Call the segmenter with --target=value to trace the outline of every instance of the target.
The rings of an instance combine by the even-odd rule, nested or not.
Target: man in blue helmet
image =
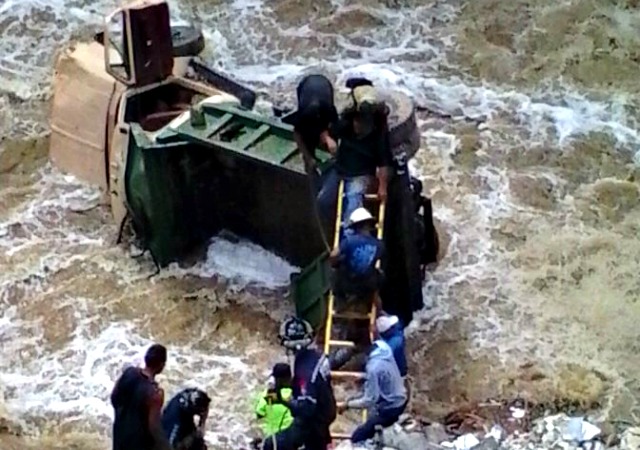
[[[296,450],[303,445],[306,450],[326,450],[331,441],[331,437],[329,428],[337,416],[336,403],[330,378],[330,369],[328,361],[321,351],[315,347],[313,329],[309,323],[299,318],[290,318],[283,323],[280,329],[281,344],[295,355],[293,373],[293,398],[288,404],[294,419],[293,424],[288,428],[274,435],[264,438],[261,449],[266,450]]]

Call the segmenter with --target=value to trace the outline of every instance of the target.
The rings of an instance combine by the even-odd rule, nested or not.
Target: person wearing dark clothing
[[[163,410],[162,419],[162,425],[165,435],[169,441],[170,445],[176,450],[206,450],[207,447],[204,441],[204,430],[211,400],[205,392],[196,388],[189,388],[183,390],[174,396]],[[194,416],[198,416],[200,420],[197,427],[194,422]]]
[[[321,145],[330,153],[335,153],[337,146],[329,132],[330,128],[339,119],[334,103],[334,92],[332,84],[325,76],[318,74],[312,74],[303,78],[297,86],[297,93],[298,107],[294,123],[294,138],[303,155],[307,172],[316,171],[315,154],[316,148]]]
[[[280,332],[283,345],[295,353],[292,388],[293,392],[293,398],[288,405],[293,416],[293,424],[288,428],[272,436],[265,438],[262,449],[267,450],[296,450],[303,445],[306,450],[326,450],[331,441],[330,426],[335,419],[337,414],[335,398],[331,384],[329,363],[325,356],[317,349],[312,347],[313,340],[312,336],[313,332],[312,327],[306,322],[300,319],[294,318],[285,321]]]
[[[405,348],[404,328],[398,317],[394,315],[381,315],[376,320],[376,329],[382,339],[388,344],[392,351],[401,376],[406,377],[408,372]]]
[[[380,101],[372,84],[370,82],[357,85],[352,89],[352,105],[343,112],[332,133],[341,141],[336,151],[335,168],[325,175],[322,187],[318,195],[318,202],[324,216],[328,217],[333,209],[338,193],[340,180],[344,180],[344,197],[342,221],[349,217],[353,211],[362,206],[364,196],[377,177],[377,193],[381,201],[386,200],[388,179],[393,162],[389,137],[387,118],[389,111],[386,105]]]
[[[426,269],[429,264],[436,263],[438,259],[439,247],[439,243],[438,236],[433,223],[431,200],[422,195],[423,187],[422,182],[416,178],[412,178],[410,182],[411,189],[415,210],[415,214],[416,234],[417,238],[416,245],[418,249],[422,278],[424,282]]]
[[[171,450],[171,447],[161,428],[160,414],[164,398],[164,392],[155,381],[155,376],[162,372],[166,363],[167,353],[165,346],[154,344],[148,350],[145,355],[145,368],[128,367],[117,381],[111,395],[111,403],[114,409],[113,440],[113,450]]]
[[[350,438],[353,443],[359,443],[374,437],[377,426],[388,427],[394,424],[405,410],[407,403],[407,395],[404,383],[395,362],[391,348],[382,339],[377,339],[372,345],[366,365],[366,381],[363,395],[357,398],[352,398],[338,405],[338,411],[343,412],[349,409],[367,409],[371,411],[365,423],[357,427]]]
[[[349,221],[349,227],[353,230],[353,234],[346,235],[341,241],[339,247],[334,250],[330,256],[332,263],[336,267],[333,290],[337,298],[343,298],[351,296],[361,300],[375,300],[377,308],[381,307],[376,294],[379,289],[382,279],[382,274],[375,264],[383,257],[384,249],[383,243],[373,235],[376,221],[366,208],[358,208],[352,214]]]

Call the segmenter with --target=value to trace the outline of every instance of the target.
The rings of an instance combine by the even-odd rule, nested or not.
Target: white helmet
[[[349,220],[349,226],[353,226],[359,223],[370,221],[375,221],[374,217],[371,214],[366,208],[360,207],[351,213]]]

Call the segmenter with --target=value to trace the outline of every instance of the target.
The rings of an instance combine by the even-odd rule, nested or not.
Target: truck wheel
[[[197,56],[205,49],[205,40],[201,31],[197,28],[193,26],[172,26],[171,29],[172,36],[173,54],[174,57],[180,57]]]
[[[405,152],[407,158],[413,157],[420,147],[421,135],[417,125],[414,102],[408,96],[398,91],[382,91],[381,96],[389,108],[388,125],[389,123],[390,141],[392,150],[395,155]]]

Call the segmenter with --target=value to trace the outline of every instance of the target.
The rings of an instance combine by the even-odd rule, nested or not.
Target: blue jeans
[[[374,437],[376,432],[375,429],[377,425],[387,428],[397,422],[400,416],[405,410],[407,403],[405,402],[402,406],[394,408],[384,409],[378,411],[370,415],[365,423],[356,428],[351,437],[352,443],[357,443],[365,441]]]
[[[343,236],[351,233],[350,229],[344,227],[352,212],[358,208],[363,206],[364,197],[369,186],[371,177],[366,175],[362,176],[344,178],[344,198],[341,222],[343,224],[342,231]],[[335,167],[328,170],[328,172],[324,175],[321,189],[317,197],[321,214],[326,221],[334,220],[335,218],[330,216],[336,205],[340,182],[343,178],[339,176]]]

